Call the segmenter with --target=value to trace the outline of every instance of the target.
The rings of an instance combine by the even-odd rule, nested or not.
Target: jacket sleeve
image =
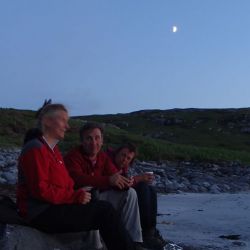
[[[139,176],[138,175],[133,177],[134,180],[133,187],[136,186],[140,181],[141,183],[141,180]]]
[[[73,186],[73,182],[67,173],[63,165],[62,173],[53,171],[49,167],[49,163],[47,159],[46,155],[41,148],[32,149],[24,155],[20,161],[21,161],[22,170],[24,175],[25,181],[31,196],[38,199],[51,203],[55,204],[76,203],[80,203],[80,200],[84,197],[85,191],[83,190],[74,191]]]
[[[101,189],[106,189],[110,187],[109,178],[109,176],[95,176],[91,171],[87,171],[87,166],[83,166],[81,165],[86,164],[77,157],[73,155],[69,155],[64,158],[66,166],[68,170],[70,175],[74,181],[77,188],[85,186],[92,186]]]
[[[105,174],[110,176],[118,172],[118,170],[111,160],[107,155],[106,157],[104,166],[104,170]]]
[[[135,176],[133,176],[133,180],[134,180],[132,187],[134,187],[141,181],[139,176],[137,175]],[[122,170],[122,175],[128,178],[129,178],[128,174],[129,170],[129,167],[124,167]]]

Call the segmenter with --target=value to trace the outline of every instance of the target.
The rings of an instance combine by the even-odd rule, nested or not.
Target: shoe
[[[155,229],[155,231],[154,236],[159,239],[162,243],[163,244],[167,244],[169,241],[163,238],[158,229]]]
[[[143,244],[144,243],[136,242],[135,243],[135,250],[149,250],[149,249],[144,247]]]
[[[150,249],[158,250],[162,250],[166,244],[166,242],[164,242],[159,239],[155,237],[146,237],[148,238],[144,238],[143,246],[144,246]]]
[[[143,234],[143,246],[147,247],[151,249],[160,250],[164,249],[164,247],[167,243],[162,237],[157,229],[152,229]]]

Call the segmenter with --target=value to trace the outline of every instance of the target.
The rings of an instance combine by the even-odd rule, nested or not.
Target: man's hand
[[[115,174],[109,177],[109,181],[111,185],[111,186],[115,186],[119,188],[119,189],[123,189],[129,187],[133,185],[133,180],[129,179],[125,177],[120,174],[122,172],[120,171]]]
[[[153,182],[155,178],[153,174],[145,173],[140,175],[139,176],[139,180],[147,183],[148,184],[152,184],[152,182]]]
[[[82,204],[86,204],[90,202],[91,198],[91,193],[85,190],[84,189],[83,187],[82,190],[86,191],[84,192],[83,192],[81,197],[80,198],[80,203]]]

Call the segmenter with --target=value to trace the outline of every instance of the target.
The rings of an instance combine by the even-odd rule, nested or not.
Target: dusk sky
[[[64,103],[69,109],[71,115],[123,113],[145,109],[196,108],[227,108],[250,107],[250,0],[101,0],[41,0],[0,0],[0,107],[37,110],[46,98],[51,98],[55,102]]]

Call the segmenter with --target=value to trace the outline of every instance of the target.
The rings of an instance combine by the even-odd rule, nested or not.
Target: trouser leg
[[[86,235],[85,236],[87,240],[91,246],[95,247],[95,249],[102,249],[103,246],[100,235],[99,230],[93,230],[86,232]]]
[[[125,191],[110,190],[102,192],[101,192],[99,196],[100,200],[102,200],[109,201],[119,213],[123,222],[131,237],[135,242],[141,242],[143,241],[142,236],[142,232],[140,220],[140,216],[137,197],[135,190],[133,188],[129,188],[129,189]]]
[[[85,205],[78,205],[74,204],[66,205],[53,205],[48,209],[44,212],[31,221],[31,225],[38,229],[51,233],[79,232],[82,231],[96,230],[99,229],[102,237],[108,249],[115,250],[119,249],[126,250],[134,249],[134,245],[129,235],[121,221],[118,215],[114,209],[109,203],[102,201],[98,201],[94,202],[91,202]]]
[[[138,201],[140,213],[141,223],[143,231],[151,230],[152,229],[156,227],[157,206],[157,195],[153,187],[143,182],[139,182],[135,187],[136,192],[138,197]]]

